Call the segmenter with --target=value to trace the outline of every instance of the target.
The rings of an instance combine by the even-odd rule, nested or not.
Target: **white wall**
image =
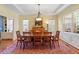
[[[60,35],[62,39],[62,40],[66,42],[79,49],[79,34],[75,33],[67,32],[61,32],[61,35]]]

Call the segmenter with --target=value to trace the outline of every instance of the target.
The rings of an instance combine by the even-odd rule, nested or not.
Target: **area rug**
[[[7,49],[5,49],[1,52],[0,53],[1,54],[10,54],[14,51],[16,47],[16,43],[14,43],[9,46],[5,48]]]
[[[1,54],[79,54],[79,50],[74,48],[74,47],[71,46],[62,42],[61,40],[60,43],[60,48],[56,46],[56,47],[51,50],[50,49],[50,48],[46,46],[44,47],[42,48],[44,49],[40,49],[40,46],[36,46],[35,48],[26,47],[26,49],[23,49],[25,50],[18,48],[20,47],[16,47],[16,42],[15,42],[9,46],[1,52],[0,53]]]

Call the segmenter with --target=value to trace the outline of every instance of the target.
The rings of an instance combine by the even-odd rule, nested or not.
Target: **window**
[[[55,26],[56,28],[55,21],[56,20],[49,20],[48,23],[48,31],[51,32],[55,32],[56,30]]]
[[[25,32],[29,31],[29,20],[23,20],[23,31],[27,31]]]
[[[77,10],[73,12],[75,21],[75,32],[78,33],[79,33],[79,10]]]
[[[3,25],[3,18],[4,17],[0,16],[0,32],[3,32],[3,28],[4,30]]]
[[[67,14],[69,15],[64,16],[64,28],[66,32],[71,32],[72,26],[72,14]]]
[[[62,23],[63,30],[67,32],[74,32],[79,33],[79,9],[72,12],[73,13],[68,14],[63,17],[61,18],[63,18]]]
[[[9,32],[13,32],[13,18],[11,18],[7,20],[7,31]]]
[[[7,17],[3,16],[0,16],[0,32],[7,32]]]
[[[79,33],[79,15],[77,15],[76,18],[76,32]]]

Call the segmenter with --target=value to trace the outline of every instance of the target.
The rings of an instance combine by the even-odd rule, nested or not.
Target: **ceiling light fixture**
[[[40,4],[38,4],[38,15],[36,19],[36,21],[41,21],[42,20],[40,16]]]

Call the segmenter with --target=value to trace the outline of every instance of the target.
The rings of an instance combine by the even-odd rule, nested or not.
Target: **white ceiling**
[[[12,10],[16,12],[20,15],[29,15],[27,16],[32,15],[37,15],[38,13],[38,5],[36,4],[8,4],[4,5],[6,6]],[[68,6],[70,5],[62,4],[40,4],[40,11],[41,15],[54,15],[58,13]]]

